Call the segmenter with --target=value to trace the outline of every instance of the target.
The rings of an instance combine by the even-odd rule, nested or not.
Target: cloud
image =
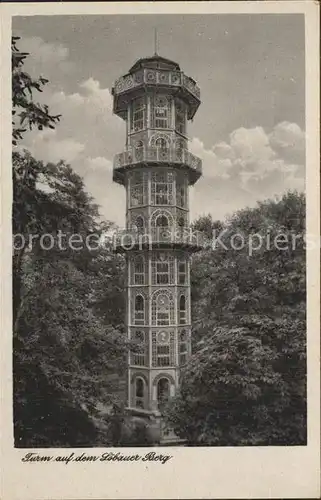
[[[71,163],[80,157],[85,148],[84,144],[72,138],[59,139],[58,137],[57,130],[45,129],[47,130],[42,131],[37,134],[30,135],[30,139],[27,143],[27,146],[31,153],[38,159],[47,162],[57,162],[64,159],[67,163]]]
[[[63,91],[59,91],[52,94],[49,98],[48,104],[58,112],[64,114],[72,112],[76,112],[80,110],[87,115],[97,115],[105,117],[109,119],[113,117],[115,122],[120,120],[112,114],[112,107],[113,105],[111,91],[107,88],[101,88],[100,82],[91,77],[78,85],[79,92],[67,94]]]
[[[88,168],[89,171],[98,171],[103,170],[108,171],[112,171],[112,169],[113,165],[111,161],[104,157],[96,157],[94,158],[87,158],[86,161]]]
[[[57,129],[60,135],[72,137],[76,136],[79,141],[86,144],[86,151],[90,157],[100,156],[104,157],[115,154],[123,149],[124,138],[121,132],[125,132],[125,125],[123,121],[113,114],[112,97],[110,90],[101,86],[99,82],[91,77],[78,84],[77,92],[69,94],[61,90],[57,91],[47,97],[47,102],[52,113],[62,115],[61,122]]]
[[[104,159],[111,158],[123,149],[123,138],[121,132],[125,127],[123,122],[112,113],[112,97],[109,89],[102,87],[98,81],[90,77],[79,84],[76,92],[69,94],[61,90],[47,93],[44,98],[52,114],[61,114],[61,120],[54,130],[46,130],[42,132],[33,132],[27,133],[24,142],[36,157],[48,161],[56,161],[63,158],[68,162],[75,162],[73,166],[81,175],[89,168],[97,168],[99,162],[98,158]],[[88,163],[87,159],[91,159],[95,163]]]
[[[305,134],[297,124],[284,121],[277,125],[269,136],[270,144],[279,155],[287,160],[303,164],[305,160]]]
[[[207,177],[212,177],[229,178],[229,170],[232,166],[232,162],[230,158],[222,156],[222,157],[216,153],[214,148],[210,149],[206,149],[202,141],[195,137],[191,141],[189,147],[191,152],[203,160],[203,174]]]
[[[269,198],[279,195],[290,189],[304,190],[305,169],[304,158],[305,134],[296,123],[280,122],[269,135],[262,127],[246,128],[238,128],[231,133],[228,141],[218,143],[207,149],[199,139],[194,137],[190,144],[191,151],[203,160],[203,176],[192,190],[192,218],[205,213],[212,212],[214,217],[221,218],[244,206],[254,206],[258,200]]]
[[[262,127],[247,129],[243,127],[237,129],[230,134],[228,142],[222,142],[215,144],[208,150],[198,138],[193,138],[190,145],[191,151],[203,160],[203,172],[205,176],[226,179],[237,176],[241,177],[245,186],[250,179],[263,179],[272,172],[281,170],[287,173],[295,173],[303,163],[303,157],[305,137],[304,133],[297,124],[282,122],[275,127],[269,135]]]
[[[23,37],[23,50],[30,53],[32,56],[33,60],[42,63],[56,63],[64,61],[68,58],[69,54],[69,50],[60,43],[51,43],[45,42],[42,38],[38,37],[33,37],[27,38]]]
[[[98,80],[90,77],[77,84],[78,86],[73,93],[68,93],[61,89],[49,92],[44,96],[44,100],[48,105],[51,113],[62,115],[61,120],[54,130],[35,131],[29,132],[25,135],[24,144],[32,153],[38,159],[49,162],[56,162],[63,159],[72,166],[77,173],[83,177],[86,188],[100,206],[102,214],[107,218],[122,226],[124,225],[125,209],[121,210],[120,203],[125,207],[125,191],[123,187],[116,184],[112,181],[113,163],[113,156],[124,149],[125,123],[113,114],[112,107],[112,97],[109,89],[103,87]]]

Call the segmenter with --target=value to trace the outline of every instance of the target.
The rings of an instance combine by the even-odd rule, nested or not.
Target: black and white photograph
[[[307,174],[318,183],[318,164],[307,164],[306,21],[304,12],[263,13],[259,11],[248,13],[177,13],[18,15],[12,17],[11,35],[12,139],[12,385],[13,445],[30,465],[57,449],[72,460],[95,461],[97,454],[106,462],[136,461],[140,454],[169,468],[174,451],[183,448],[236,448],[277,447],[303,449],[308,445],[308,371],[307,353],[308,255],[321,245],[318,235],[309,232]]]

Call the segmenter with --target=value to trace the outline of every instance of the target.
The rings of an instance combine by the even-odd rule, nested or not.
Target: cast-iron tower
[[[113,180],[126,188],[126,229],[118,233],[116,243],[117,250],[125,253],[127,265],[127,305],[126,322],[129,338],[137,342],[138,350],[130,353],[128,361],[128,408],[161,414],[162,404],[174,395],[179,383],[180,369],[186,362],[191,352],[190,253],[201,248],[200,235],[189,230],[189,186],[194,184],[201,175],[201,160],[189,152],[186,132],[187,122],[193,118],[200,104],[200,91],[194,80],[183,73],[178,64],[156,55],[138,60],[126,75],[116,81],[113,90],[114,112],[126,122],[126,149],[114,158]]]

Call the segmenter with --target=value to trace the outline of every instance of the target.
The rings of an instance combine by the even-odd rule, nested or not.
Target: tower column
[[[125,76],[118,79],[113,89],[114,112],[126,121],[126,151],[115,156],[113,179],[126,187],[126,229],[120,232],[117,238],[116,251],[125,252],[127,265],[127,325],[128,337],[138,345],[128,357],[128,406],[135,411],[161,413],[167,401],[174,396],[178,388],[179,374],[191,353],[190,274],[190,254],[201,249],[200,240],[189,234],[189,205],[188,188],[196,182],[201,174],[201,160],[188,151],[186,139],[186,122],[193,118],[200,103],[199,89],[193,80],[182,73],[177,63],[156,55],[137,61]]]

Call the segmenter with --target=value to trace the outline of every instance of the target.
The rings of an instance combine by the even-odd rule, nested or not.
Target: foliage
[[[153,417],[147,418],[136,416],[125,411],[124,404],[114,404],[111,414],[107,420],[108,422],[106,430],[104,434],[107,439],[107,443],[112,444],[113,447],[124,447],[147,446],[152,446],[158,444],[160,440],[160,430],[159,423]]]
[[[114,255],[109,245],[97,247],[97,241],[104,231],[112,228],[112,224],[100,221],[98,209],[86,191],[82,179],[64,162],[45,164],[32,157],[28,151],[13,151],[13,205],[12,216],[15,247],[13,251],[13,327],[15,443],[19,446],[89,446],[100,441],[101,435],[95,419],[97,404],[109,405],[114,393],[121,390],[120,381],[124,371],[127,348],[123,325],[124,307],[122,295],[124,262],[122,258]],[[25,96],[29,88],[41,91],[42,79],[36,81],[21,71],[21,65],[27,54],[16,51],[13,39],[13,110],[24,108],[20,118],[32,127],[52,127],[56,117],[51,116],[47,107],[33,104],[32,94]],[[68,242],[69,238],[76,235],[79,246],[72,249]],[[13,128],[14,145],[23,131]],[[90,247],[85,244],[86,238],[93,236]]]
[[[12,60],[12,104],[13,126],[13,137],[12,139],[13,145],[16,145],[19,139],[22,139],[23,133],[28,129],[30,130],[35,127],[40,130],[46,127],[53,129],[60,118],[60,115],[50,115],[48,106],[46,104],[42,105],[33,101],[33,91],[42,92],[44,87],[49,81],[41,76],[37,79],[33,79],[27,72],[23,71],[23,67],[25,60],[29,54],[25,52],[21,52],[17,46],[17,41],[21,38],[13,36],[11,48]]]
[[[54,238],[55,246],[50,250],[43,249],[36,238],[32,248],[24,247],[23,258],[19,258],[20,266],[14,265],[14,277],[16,305],[14,338],[15,402],[16,415],[20,415],[22,419],[16,418],[16,434],[22,444],[42,445],[51,438],[49,434],[39,435],[44,417],[49,428],[57,428],[56,444],[63,445],[73,439],[68,430],[64,436],[59,435],[59,416],[65,410],[69,416],[69,405],[84,423],[84,428],[92,429],[90,433],[77,435],[73,444],[78,446],[78,441],[90,445],[95,437],[94,426],[89,417],[98,401],[106,404],[110,403],[114,386],[110,378],[115,372],[123,377],[126,346],[123,324],[122,272],[124,264],[121,258],[114,256],[108,247],[92,250],[84,246],[76,252],[66,245],[62,251],[58,246],[57,236],[60,230],[65,234],[65,241],[71,235],[76,233],[84,238],[95,233],[99,236],[101,230],[95,219],[96,209],[84,191],[81,179],[67,165],[45,166],[32,160],[35,167],[33,172],[50,170],[49,183],[56,186],[51,192],[44,192],[35,186],[33,190],[28,189],[28,206],[23,188],[14,201],[14,226],[19,227],[25,236],[49,234]],[[56,401],[64,400],[65,404],[60,403],[50,417],[47,413],[47,393],[59,394]],[[110,305],[102,315],[96,304],[110,300]],[[32,443],[25,434],[25,428],[33,428]],[[111,295],[118,304],[118,316],[111,306]],[[17,157],[16,161],[24,162],[24,158]],[[53,396],[51,403],[51,408],[56,400]],[[16,264],[20,250],[14,259]],[[39,386],[39,376],[42,381]]]
[[[168,411],[168,418],[178,434],[192,444],[201,445],[231,445],[304,444],[306,440],[306,392],[305,253],[303,239],[305,220],[305,203],[303,194],[287,193],[281,200],[261,203],[254,209],[246,209],[237,213],[225,224],[221,238],[215,249],[207,249],[194,257],[192,265],[192,296],[194,327],[192,336],[194,353],[183,374],[180,394]],[[279,245],[279,250],[272,242],[269,249],[266,241],[269,234],[271,242],[282,233],[290,245]],[[231,245],[231,238],[237,233],[244,237],[244,247],[238,250]],[[266,242],[250,254],[249,250],[258,232]],[[212,222],[202,220],[203,227],[208,227]]]

